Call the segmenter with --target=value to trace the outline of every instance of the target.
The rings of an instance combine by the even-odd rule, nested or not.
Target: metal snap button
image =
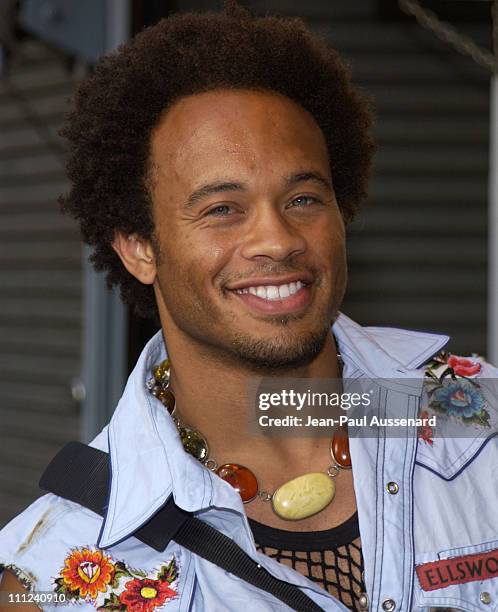
[[[484,604],[490,604],[492,600],[492,599],[489,592],[481,592],[479,597],[480,601]]]
[[[388,598],[383,601],[382,605],[382,609],[386,612],[391,612],[395,610],[396,606],[396,602],[392,599]]]
[[[368,610],[368,597],[366,593],[361,593],[358,600],[360,611],[364,611]]]
[[[386,487],[388,492],[393,495],[398,493],[399,489],[399,485],[395,482],[393,481],[391,481],[387,483]]]

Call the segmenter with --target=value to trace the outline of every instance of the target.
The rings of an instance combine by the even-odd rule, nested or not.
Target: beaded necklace
[[[276,515],[285,520],[302,520],[324,510],[332,501],[335,495],[335,478],[342,469],[351,469],[351,461],[348,438],[344,429],[337,431],[330,441],[329,450],[332,462],[326,472],[313,472],[304,474],[284,483],[274,492],[260,489],[257,478],[249,468],[236,463],[227,463],[220,466],[214,458],[210,457],[208,443],[205,437],[197,430],[183,423],[179,417],[173,392],[170,388],[170,360],[166,359],[152,369],[153,376],[147,383],[148,389],[168,410],[178,430],[182,444],[185,450],[211,471],[215,473],[239,492],[243,503],[248,503],[258,498],[271,504]]]

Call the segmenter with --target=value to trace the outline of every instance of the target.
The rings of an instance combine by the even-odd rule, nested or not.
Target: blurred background
[[[341,53],[351,66],[355,82],[376,98],[378,150],[368,205],[349,231],[350,286],[342,311],[364,325],[384,325],[447,333],[453,337],[449,349],[458,354],[477,352],[498,362],[498,249],[498,190],[495,176],[497,127],[492,34],[492,2],[475,0],[241,0],[252,12],[299,16]],[[133,317],[90,267],[75,224],[60,215],[56,197],[68,188],[64,173],[65,147],[58,135],[72,92],[100,55],[111,50],[145,27],[176,11],[218,9],[221,1],[207,0],[0,0],[0,527],[41,494],[37,486],[41,472],[60,447],[70,440],[89,441],[107,422],[122,391],[124,382],[146,340],[157,330],[151,322]]]

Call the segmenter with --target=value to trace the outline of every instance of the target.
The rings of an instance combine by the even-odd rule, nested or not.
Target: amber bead
[[[335,433],[331,441],[330,448],[331,455],[334,462],[339,467],[344,469],[351,468],[351,459],[349,447],[349,440],[347,434],[342,430]]]
[[[157,399],[161,401],[161,402],[167,409],[170,414],[171,414],[175,406],[175,398],[173,394],[170,390],[166,388],[162,388],[154,394]]]
[[[232,487],[238,491],[244,503],[250,502],[252,500],[257,496],[259,487],[255,475],[247,468],[241,465],[233,463],[221,465],[216,471],[217,475],[224,480],[229,483]]]

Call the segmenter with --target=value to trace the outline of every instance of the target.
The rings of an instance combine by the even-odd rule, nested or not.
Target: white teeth
[[[266,287],[267,297],[267,299],[272,300],[278,299],[280,297],[279,295],[279,291],[277,286],[268,286],[270,287]]]
[[[297,281],[277,286],[264,286],[250,287],[237,290],[237,293],[242,294],[250,293],[262,299],[271,300],[279,300],[284,299],[298,292],[304,285],[301,281]]]
[[[289,296],[290,294],[290,285],[280,285],[278,289],[280,298],[285,298]]]

